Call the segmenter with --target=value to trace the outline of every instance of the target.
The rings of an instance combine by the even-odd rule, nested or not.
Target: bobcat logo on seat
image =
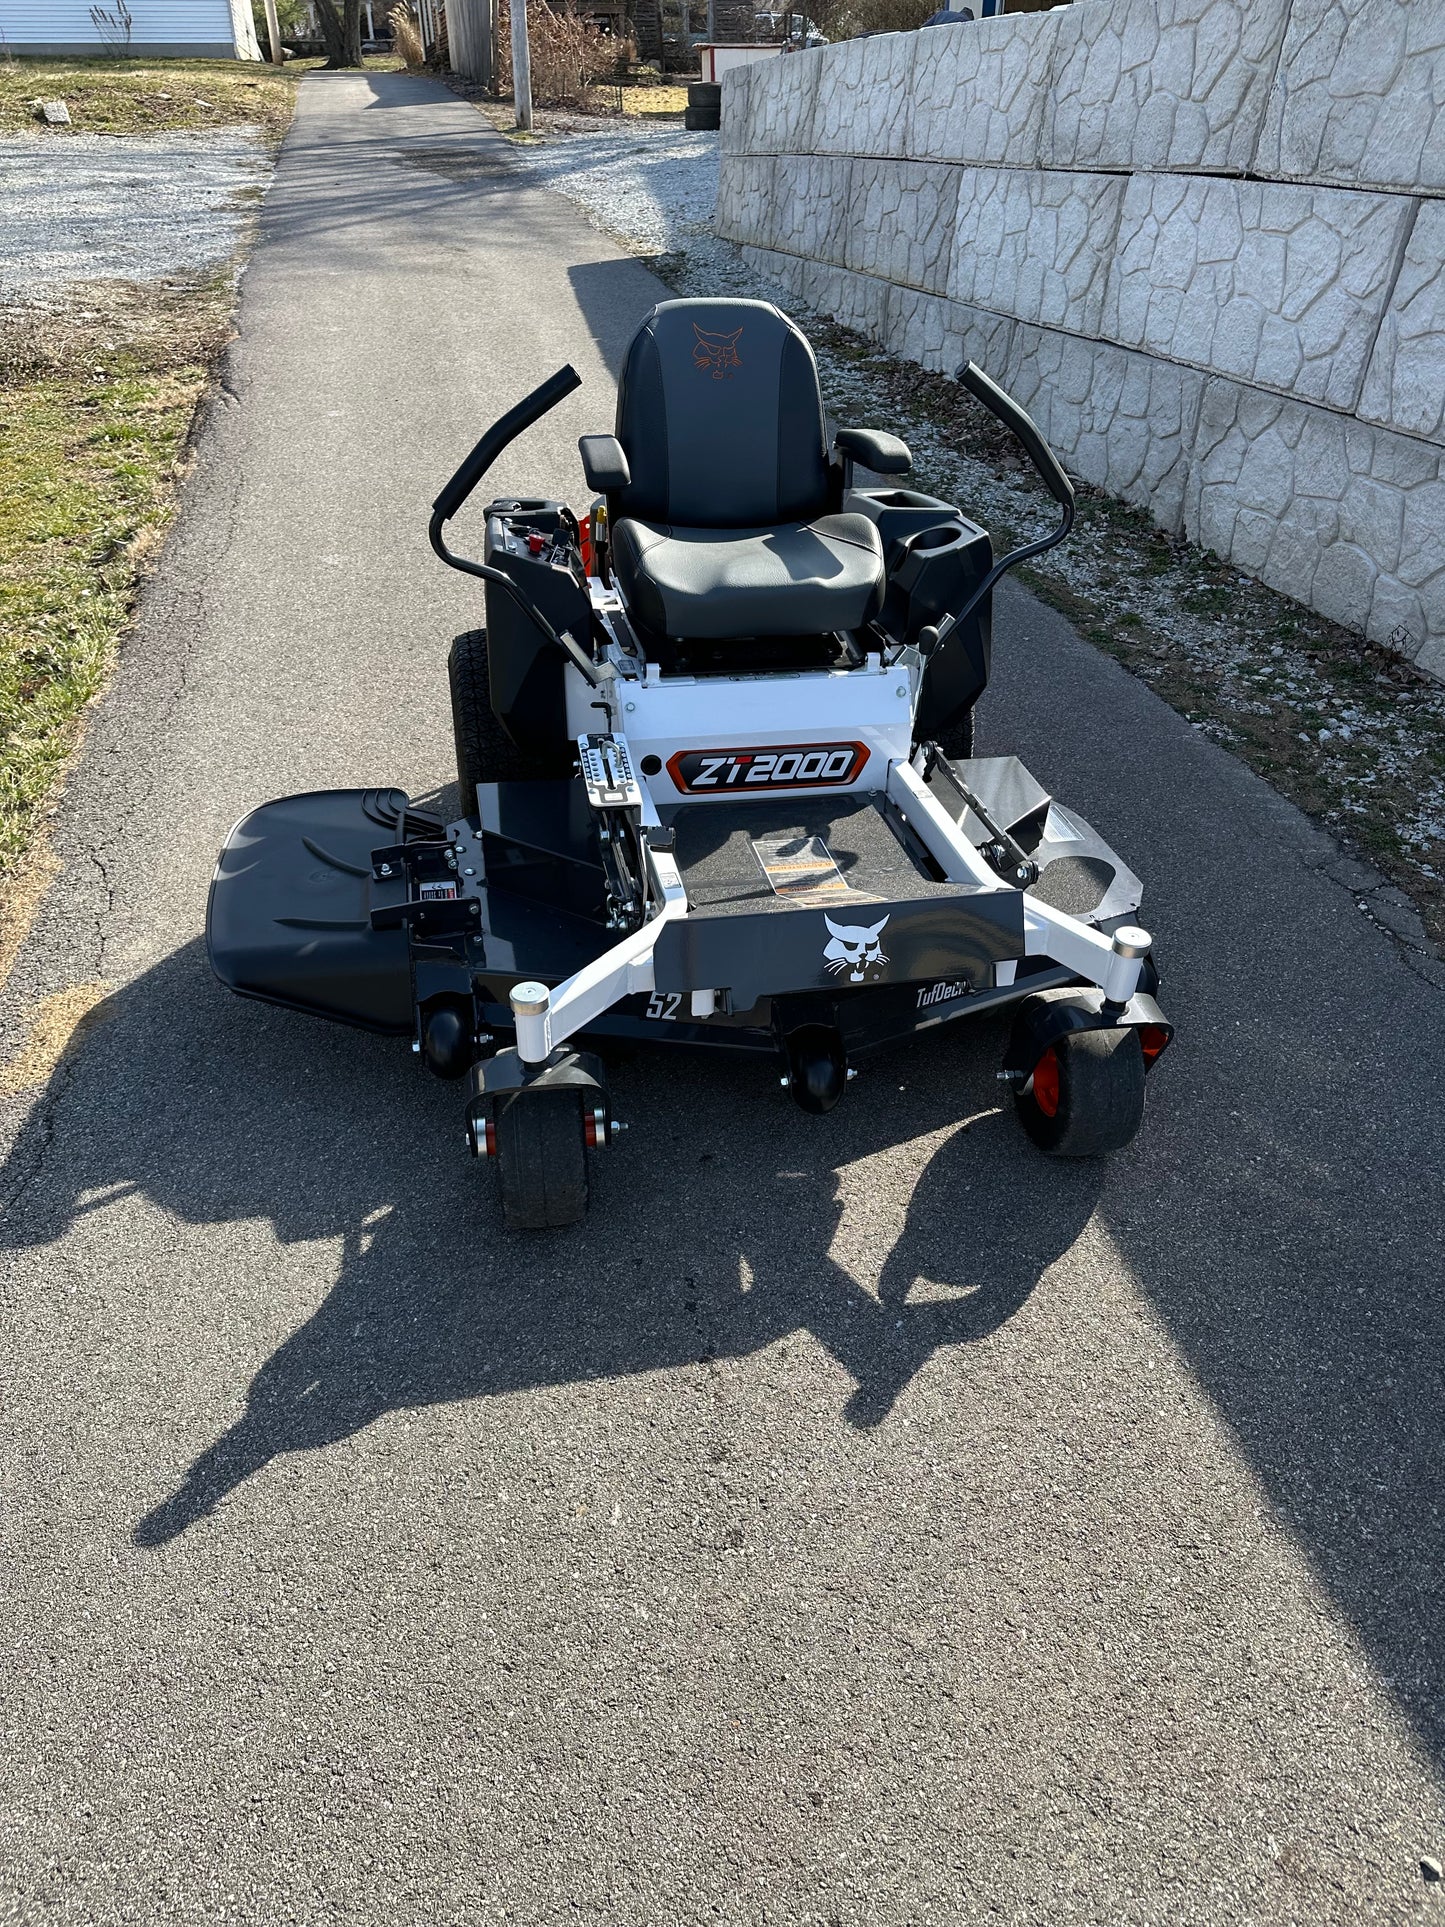
[[[831,937],[823,952],[827,970],[836,975],[847,972],[847,982],[862,983],[870,971],[881,970],[889,961],[878,940],[889,919],[888,914],[873,926],[846,926],[837,924],[825,914],[824,920]]]
[[[695,343],[693,354],[694,365],[702,372],[709,373],[715,381],[731,378],[733,371],[742,366],[736,345],[743,330],[742,325],[730,334],[707,333],[694,323]]]

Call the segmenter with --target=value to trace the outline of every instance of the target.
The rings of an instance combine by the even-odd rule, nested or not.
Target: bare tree
[[[361,46],[361,0],[341,0],[339,10],[337,0],[317,0],[318,17],[326,52],[328,69],[357,68],[363,65]]]

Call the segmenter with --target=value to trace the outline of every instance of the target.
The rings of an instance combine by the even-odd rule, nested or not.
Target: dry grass
[[[69,987],[43,1000],[32,1012],[25,1042],[14,1056],[0,1064],[0,1097],[15,1096],[44,1085],[87,1023],[99,1022],[96,1012],[110,994],[113,986],[103,981],[94,981]]]
[[[687,86],[660,85],[648,87],[626,87],[621,90],[623,116],[628,118],[657,119],[681,117],[687,106]]]
[[[149,59],[51,60],[26,58],[0,64],[0,133],[32,131],[51,139],[67,139],[72,132],[120,134],[258,126],[277,139],[287,129],[293,109],[296,77],[310,63],[294,62],[281,69],[257,62]],[[63,99],[71,114],[71,127],[46,128],[36,120],[33,103],[38,97]]]
[[[69,286],[65,306],[29,306],[13,301],[0,309],[0,384],[10,387],[31,378],[94,370],[119,356],[137,370],[160,370],[211,362],[226,336],[234,284],[228,270],[197,283],[179,280],[142,283],[106,280]]]
[[[425,47],[417,23],[409,11],[401,7],[391,9],[387,17],[392,30],[394,52],[402,61],[409,72],[421,72],[426,63]]]
[[[46,893],[61,867],[53,851],[43,841],[35,846],[8,871],[0,870],[0,989],[4,986]]]

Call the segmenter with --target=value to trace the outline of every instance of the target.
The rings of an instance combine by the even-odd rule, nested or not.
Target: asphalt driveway
[[[637,1056],[617,1073],[624,1144],[603,1161],[589,1225],[548,1238],[507,1238],[486,1178],[464,1155],[456,1100],[398,1047],[227,998],[208,977],[200,935],[215,848],[255,801],[304,787],[384,781],[435,794],[451,781],[444,650],[478,605],[426,551],[426,504],[485,422],[566,359],[585,386],[503,460],[497,486],[582,499],[574,438],[611,422],[611,368],[661,286],[556,198],[516,180],[505,144],[434,82],[369,74],[309,78],[265,210],[229,359],[178,524],[56,824],[62,869],[3,995],[8,1052],[57,994],[88,983],[107,993],[47,1079],[2,1101],[0,1423],[0,1919],[28,1922],[1148,1922],[1401,1922],[1445,1916],[1420,1860],[1445,1853],[1441,1655],[1445,992],[1402,955],[1371,909],[1374,882],[1265,787],[1023,593],[1004,594],[982,731],[1098,822],[1143,877],[1181,1041],[1160,1069],[1141,1140],[1108,1165],[1049,1165],[998,1110],[995,1023],[879,1059],[828,1119],[804,1119],[759,1071]]]

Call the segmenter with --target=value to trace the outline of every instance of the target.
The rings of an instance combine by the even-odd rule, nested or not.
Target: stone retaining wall
[[[925,366],[953,371],[969,355],[1016,393],[1072,468],[1285,592],[1445,677],[1445,0],[1078,0],[1071,8],[863,40],[732,70],[724,82],[718,229],[801,305],[829,314]]]

